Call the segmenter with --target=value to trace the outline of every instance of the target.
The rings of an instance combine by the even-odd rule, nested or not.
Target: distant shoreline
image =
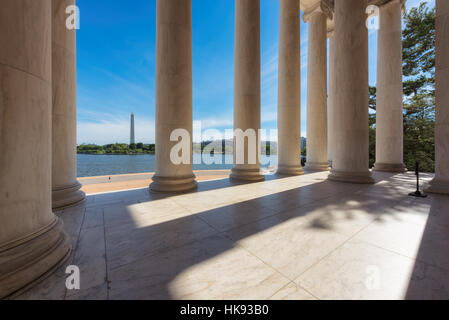
[[[103,145],[89,144],[82,144],[77,146],[77,154],[86,155],[155,155],[156,151],[156,147],[155,144],[145,144],[140,142],[131,144],[119,143]],[[229,145],[233,142],[223,140],[221,141],[204,141],[200,143],[193,143],[192,148],[194,154],[202,154],[203,150],[207,150],[206,154],[213,150],[216,157],[220,155],[225,156],[233,154],[233,147]],[[277,144],[272,142],[262,141],[261,146],[261,154],[266,156],[277,155]],[[214,146],[208,150],[207,146]]]
[[[155,152],[151,152],[133,153],[121,153],[117,152],[111,153],[104,153],[86,152],[77,152],[78,155],[96,155],[100,156],[105,155],[155,155]]]
[[[131,155],[155,155],[155,152],[153,151],[149,152],[135,153],[120,153],[116,152],[112,153],[106,153],[88,152],[77,152],[77,154],[86,155]],[[213,155],[217,156],[222,155],[222,156],[229,155],[233,155],[233,153],[216,153]],[[262,153],[262,155],[270,156],[271,155],[277,155],[277,153],[267,154]],[[193,152],[193,154],[199,154],[201,155],[203,153],[197,152]]]

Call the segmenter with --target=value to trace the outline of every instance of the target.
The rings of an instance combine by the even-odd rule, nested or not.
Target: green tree
[[[375,162],[376,142],[376,113],[375,115],[376,107],[376,94],[377,90],[376,87],[370,86],[369,89],[369,106],[370,110],[369,115],[369,167],[373,167]]]
[[[267,143],[265,147],[265,155],[269,156],[270,154],[271,156],[271,147],[270,143]]]
[[[414,168],[416,160],[420,162],[421,171],[434,172],[435,167],[434,136],[435,110],[435,9],[430,9],[425,2],[417,8],[413,8],[408,12],[404,14],[403,47],[404,102],[404,163],[410,169]]]
[[[421,171],[434,172],[435,166],[434,161],[435,157],[434,146],[435,99],[435,9],[430,9],[425,2],[418,7],[414,8],[404,14],[403,45],[403,69],[404,137],[404,162],[407,168],[413,170],[416,161],[420,162]],[[376,108],[376,87],[369,87],[370,127],[370,167],[375,163],[376,125],[376,117],[374,112]]]

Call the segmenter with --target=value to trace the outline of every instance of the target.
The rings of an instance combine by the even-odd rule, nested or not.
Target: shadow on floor
[[[449,279],[447,273],[449,266],[449,196],[432,194],[426,199],[419,199],[415,200],[415,206],[417,211],[429,212],[413,270],[405,297],[408,299],[424,299],[428,300],[433,299],[449,299]]]
[[[72,237],[81,234],[74,260],[88,274],[87,278],[92,280],[85,292],[73,297],[80,299],[175,299],[196,297],[195,293],[202,292],[205,297],[220,299],[240,296],[252,299],[267,299],[266,292],[274,292],[310,267],[305,261],[298,270],[288,270],[281,275],[241,247],[241,242],[274,229],[278,230],[273,239],[273,245],[285,245],[300,255],[293,258],[301,260],[301,253],[314,256],[310,263],[316,263],[330,252],[326,248],[321,253],[319,240],[328,239],[322,246],[338,246],[372,221],[381,224],[392,219],[401,220],[401,202],[410,203],[418,209],[411,215],[425,216],[430,213],[413,273],[406,296],[407,299],[447,297],[447,286],[442,284],[440,290],[429,296],[433,283],[445,275],[440,269],[449,266],[449,248],[438,246],[439,237],[435,238],[435,227],[449,235],[449,217],[444,215],[449,207],[449,198],[430,197],[427,201],[412,200],[406,195],[413,190],[414,182],[409,176],[375,173],[376,185],[343,184],[325,180],[321,176],[307,175],[303,177],[310,183],[299,187],[291,186],[278,191],[274,189],[262,196],[256,196],[251,199],[203,210],[177,211],[175,207],[164,207],[161,200],[177,201],[176,195],[151,194],[146,189],[118,192],[90,197],[86,204],[87,210],[83,214],[79,228],[72,233]],[[191,195],[204,193],[211,197],[215,194],[206,191],[224,192],[240,185],[224,180],[201,182],[198,191]],[[313,252],[298,251],[297,247],[315,236],[309,232],[315,230],[325,235],[314,240],[319,242]],[[131,207],[136,203],[143,206],[159,205],[155,211],[142,212],[141,221],[136,221],[136,214]],[[99,222],[83,236],[82,225],[96,218]],[[293,234],[305,236],[287,238],[283,225],[295,228]],[[275,180],[287,184],[289,179],[272,176],[267,181]],[[112,210],[117,207],[117,216],[101,209],[107,206]],[[254,185],[254,189],[267,188],[268,184]],[[76,219],[72,215],[64,213],[64,219]],[[262,250],[271,243],[260,243]],[[97,278],[103,279],[93,286]],[[346,227],[349,220],[351,228]]]
[[[217,257],[237,248],[239,241],[266,231],[293,219],[306,219],[298,225],[298,232],[304,232],[308,229],[318,229],[330,232],[351,232],[339,229],[345,220],[357,220],[361,210],[370,215],[370,220],[381,223],[386,216],[393,218],[398,209],[394,206],[408,197],[403,184],[407,183],[412,187],[410,180],[390,175],[377,175],[377,184],[373,186],[364,186],[338,183],[325,180],[292,189],[221,207],[166,221],[141,228],[135,225],[126,232],[121,231],[110,234],[106,230],[106,241],[112,244],[108,249],[109,253],[110,297],[114,299],[170,299],[182,297],[183,292],[176,292],[176,288],[185,286],[177,277],[195,266],[205,264]],[[239,277],[251,279],[250,271],[244,265],[250,266],[253,262],[250,257],[242,254],[242,270],[234,270]],[[214,278],[213,274],[203,274],[196,279],[199,288],[186,288],[186,290],[208,290],[208,281]],[[209,183],[204,182],[205,186],[200,187],[200,192],[225,188],[230,186],[228,181],[217,181]],[[233,289],[223,287],[223,294],[229,293]],[[205,272],[213,272],[206,266]],[[389,179],[390,183],[381,183]]]

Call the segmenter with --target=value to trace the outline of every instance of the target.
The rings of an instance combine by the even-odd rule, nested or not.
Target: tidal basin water
[[[77,163],[78,177],[103,176],[108,175],[127,174],[134,173],[155,172],[155,155],[91,155],[77,154]],[[222,164],[208,164],[203,161],[200,154],[194,154],[194,170],[211,170],[232,169],[233,155],[222,155]],[[277,155],[270,156],[261,156],[261,167],[264,168],[277,166]],[[201,162],[200,165],[196,163]]]

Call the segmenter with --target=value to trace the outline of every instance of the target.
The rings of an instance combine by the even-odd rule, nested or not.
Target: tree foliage
[[[413,168],[416,161],[420,162],[421,171],[434,172],[435,166],[435,147],[434,139],[435,117],[435,10],[428,7],[426,3],[422,3],[418,8],[414,8],[404,14],[403,47],[404,102],[404,157],[405,165],[409,168]]]
[[[155,144],[145,144],[141,143],[129,145],[125,144],[115,143],[117,144],[110,144],[102,146],[91,144],[84,144],[77,147],[77,152],[80,154],[84,154],[111,155],[115,154],[124,155],[147,154],[153,154],[155,151]]]
[[[370,86],[369,89],[369,107],[370,111],[369,116],[369,167],[373,167],[375,162],[376,142],[376,112],[375,114],[376,108],[376,94],[377,90],[376,87]]]
[[[408,12],[404,13],[403,46],[403,88],[404,120],[404,162],[407,168],[411,169],[415,167],[416,161],[420,162],[421,171],[434,172],[435,167],[434,134],[435,112],[435,10],[428,7],[426,3],[422,3],[419,7],[413,8]],[[376,87],[369,87],[370,127],[370,167],[375,163],[375,133]]]

